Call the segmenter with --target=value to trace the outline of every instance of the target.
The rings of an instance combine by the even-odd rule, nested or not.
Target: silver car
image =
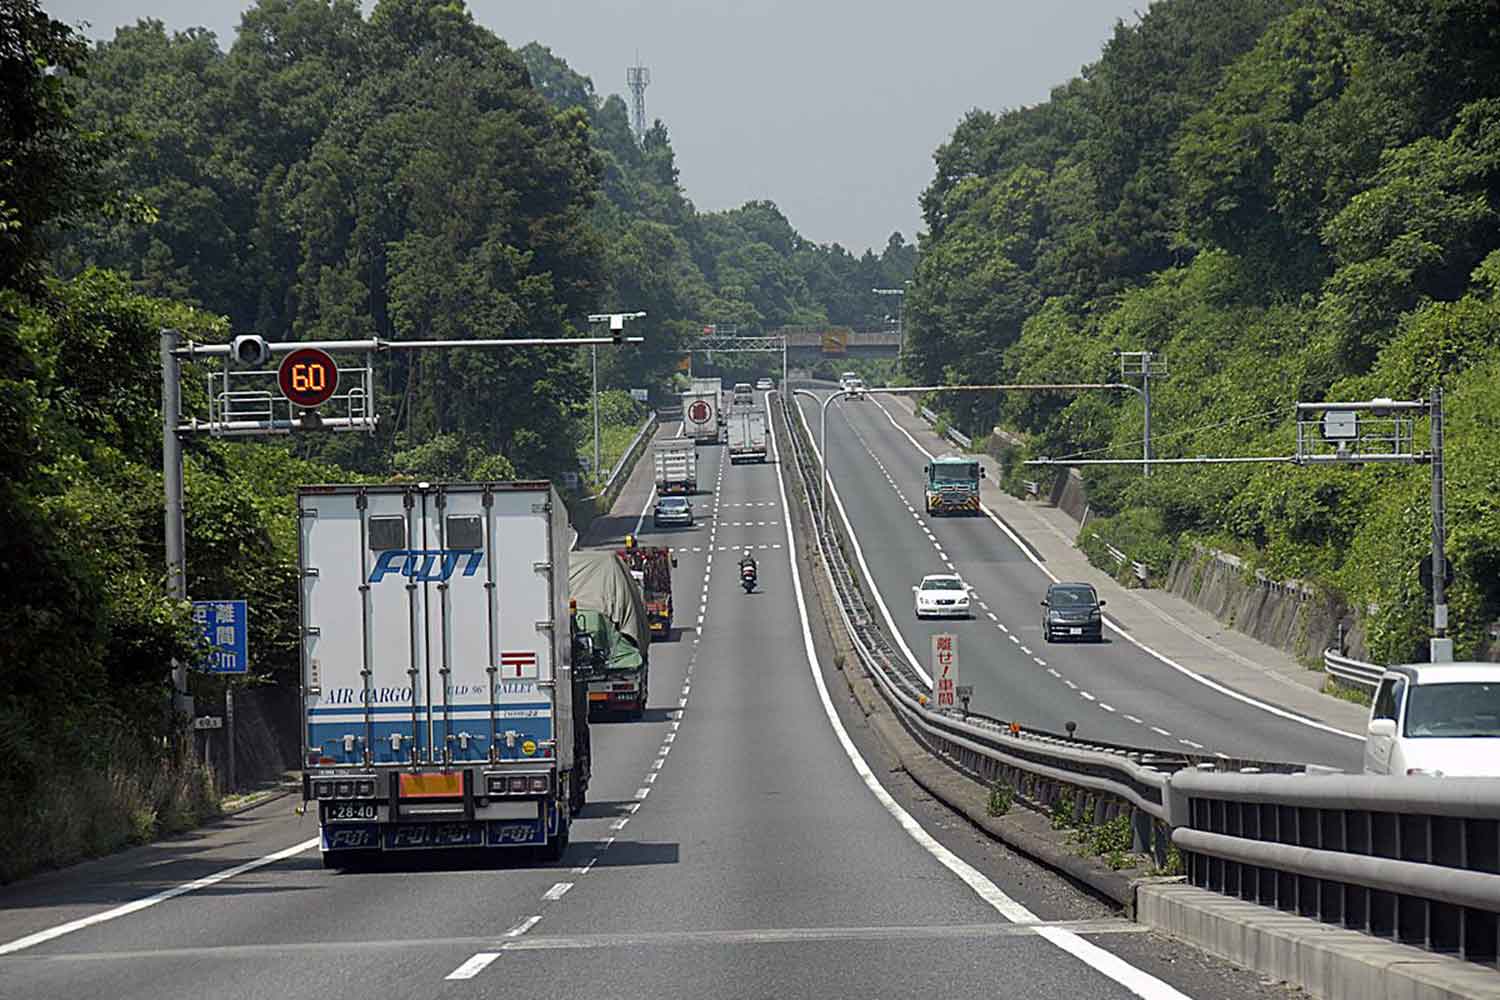
[[[653,526],[658,527],[673,525],[678,525],[691,527],[694,523],[694,513],[690,502],[686,497],[676,496],[659,497],[653,512]]]

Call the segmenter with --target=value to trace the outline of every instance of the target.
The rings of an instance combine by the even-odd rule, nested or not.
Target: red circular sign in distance
[[[689,418],[695,423],[703,423],[707,421],[711,414],[710,407],[704,402],[700,400],[696,400],[689,406]]]
[[[338,370],[334,359],[325,351],[314,348],[300,348],[286,355],[278,368],[278,381],[282,394],[296,406],[310,408],[321,405],[335,394],[338,384]]]

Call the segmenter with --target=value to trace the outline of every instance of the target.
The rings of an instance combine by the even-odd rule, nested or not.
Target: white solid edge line
[[[820,670],[796,559],[790,516],[773,420],[768,422],[773,447],[777,454],[776,471],[785,520],[788,559],[800,620],[805,656],[826,717],[852,765],[868,789],[907,834],[1005,918],[1019,924],[1039,922],[1037,917],[1026,907],[1006,894],[985,876],[936,840],[887,792],[855,746],[837,714]],[[1189,1000],[1187,995],[1079,936],[1073,931],[1052,927],[1040,927],[1035,933],[1136,995],[1151,1000]]]
[[[865,580],[869,582],[871,591],[893,637],[911,665],[927,686],[932,687],[932,680],[907,643],[900,629],[896,624],[882,596],[875,577],[867,564],[857,537],[843,504],[839,493],[830,476],[827,480],[832,490],[832,495],[851,542]],[[807,433],[810,445],[821,465],[823,458],[800,405],[794,396],[793,406]],[[790,516],[784,512],[785,518]]]
[[[85,928],[113,920],[148,908],[181,895],[211,886],[245,873],[282,861],[319,845],[319,838],[315,837],[265,856],[162,891],[152,895],[85,917],[49,928],[0,945],[0,955],[12,954]]]
[[[1352,733],[1261,701],[1237,691],[1178,663],[1123,630],[1106,618],[1104,625],[1153,658],[1183,675],[1223,695],[1281,718],[1332,734],[1363,742],[1364,735]],[[987,505],[980,503],[980,509],[1017,547],[1033,565],[1054,582],[1059,582],[1058,578],[1036,557],[1028,546]],[[904,428],[900,426],[882,404],[872,398],[889,422],[908,439],[914,448],[931,460],[932,455]]]

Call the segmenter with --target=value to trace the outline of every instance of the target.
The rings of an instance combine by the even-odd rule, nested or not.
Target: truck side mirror
[[[1039,602],[1041,607],[1049,607],[1049,600],[1044,599]]]
[[[1396,724],[1395,719],[1383,718],[1369,720],[1367,731],[1369,736],[1380,738],[1394,738],[1396,734]]]

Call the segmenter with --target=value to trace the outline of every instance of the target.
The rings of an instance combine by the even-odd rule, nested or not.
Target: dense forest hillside
[[[912,327],[908,377],[952,382],[1115,381],[1118,351],[1159,351],[1169,373],[1153,383],[1153,437],[1157,456],[1289,454],[1293,450],[1295,401],[1423,397],[1439,382],[1446,392],[1449,555],[1458,577],[1450,596],[1459,655],[1480,653],[1488,624],[1500,616],[1500,198],[1500,18],[1487,0],[1159,1],[1137,23],[1119,25],[1099,60],[1036,107],[969,114],[935,156],[937,175],[921,199],[928,230],[906,312]],[[1418,563],[1430,541],[1426,467],[1315,470],[1273,466],[1199,466],[1141,476],[1139,468],[1090,467],[1085,474],[1098,531],[1161,568],[1176,547],[1201,541],[1237,552],[1276,576],[1305,578],[1333,589],[1360,612],[1376,659],[1424,658],[1430,604],[1418,581]],[[944,406],[969,431],[999,423],[1026,435],[1025,456],[1138,457],[1143,416],[1138,399],[1097,394],[947,397]]]

